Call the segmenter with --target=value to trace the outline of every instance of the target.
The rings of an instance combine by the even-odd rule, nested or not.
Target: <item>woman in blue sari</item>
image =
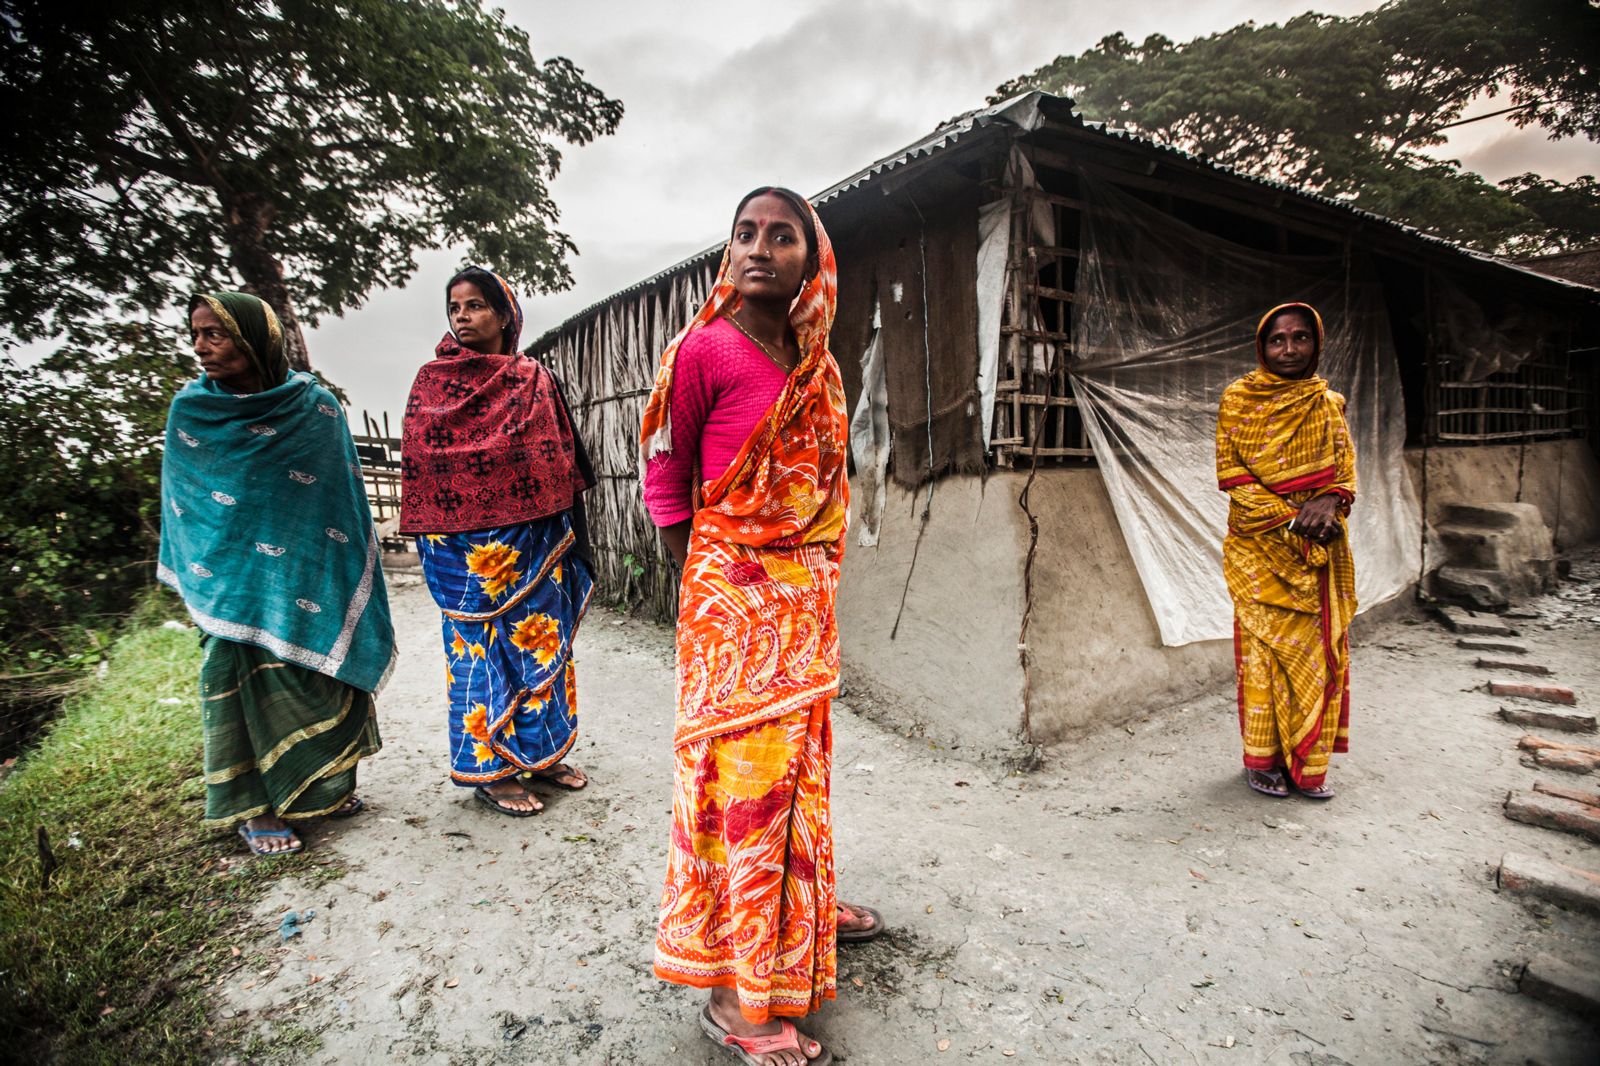
[[[410,392],[403,431],[401,531],[415,536],[425,578],[443,617],[451,778],[493,811],[513,817],[530,817],[543,807],[525,779],[578,790],[588,783],[582,771],[562,761],[577,737],[577,696],[571,644],[594,589],[581,495],[595,482],[554,373],[537,361],[516,351],[523,320],[517,299],[503,278],[474,266],[453,276],[446,288],[449,331],[436,347],[435,359],[421,367]]]
[[[178,592],[203,635],[201,686],[207,823],[234,824],[256,855],[290,853],[304,846],[287,821],[321,815],[350,816],[363,807],[355,792],[357,762],[380,749],[373,699],[394,662],[394,643],[376,537],[353,443],[338,401],[309,373],[289,371],[279,321],[269,306],[251,294],[222,292],[193,296],[189,306],[191,334],[204,373],[178,393],[170,408],[162,471],[162,527],[158,578]]]

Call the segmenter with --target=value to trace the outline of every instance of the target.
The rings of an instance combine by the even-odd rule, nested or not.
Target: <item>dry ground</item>
[[[835,811],[842,894],[881,907],[895,931],[881,942],[841,953],[840,994],[811,1028],[849,1064],[990,1063],[1572,1063],[1596,1061],[1597,1031],[1516,992],[1517,965],[1542,950],[1591,964],[1600,957],[1600,922],[1498,894],[1492,872],[1507,849],[1600,869],[1600,847],[1503,819],[1504,795],[1540,776],[1519,763],[1518,729],[1500,722],[1470,653],[1434,622],[1412,617],[1367,628],[1356,650],[1352,753],[1335,764],[1332,803],[1258,798],[1242,785],[1230,692],[1050,752],[1043,770],[1019,776],[888,730],[892,707],[865,717],[836,704]],[[583,736],[573,754],[594,779],[587,793],[550,797],[543,816],[517,822],[488,812],[446,781],[437,617],[425,589],[403,576],[392,589],[404,658],[380,705],[386,749],[363,770],[367,814],[313,830],[308,844],[350,867],[342,880],[281,882],[237,943],[251,962],[219,987],[219,1012],[239,1014],[284,1058],[311,1063],[733,1063],[693,1022],[701,995],[656,981],[649,968],[655,908],[668,840],[671,631],[596,609],[579,638]],[[1559,593],[1531,605],[1540,617],[1520,623],[1532,649],[1592,709],[1600,695],[1600,566],[1590,554]],[[316,910],[303,936],[282,946],[276,929],[284,909]]]

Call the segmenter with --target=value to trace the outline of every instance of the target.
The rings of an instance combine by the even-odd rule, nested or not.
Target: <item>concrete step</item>
[[[1446,604],[1439,604],[1435,609],[1447,626],[1453,631],[1458,633],[1499,637],[1515,637],[1520,635],[1515,628],[1491,614],[1481,614],[1462,607]]]

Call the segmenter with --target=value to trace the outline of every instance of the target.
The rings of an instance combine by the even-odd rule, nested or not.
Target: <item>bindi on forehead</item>
[[[737,225],[748,225],[759,228],[768,228],[782,225],[798,231],[800,227],[800,220],[793,206],[782,198],[768,194],[754,198],[741,210]]]
[[[796,234],[800,233],[800,227],[792,218],[792,211],[789,218],[782,217],[774,212],[770,214],[742,215],[735,227],[763,231],[784,231]]]
[[[1268,324],[1267,334],[1271,335],[1286,332],[1296,332],[1315,333],[1315,323],[1301,311],[1284,312],[1276,317]]]

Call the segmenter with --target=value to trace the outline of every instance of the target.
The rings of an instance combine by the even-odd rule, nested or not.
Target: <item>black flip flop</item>
[[[328,813],[327,817],[341,819],[350,818],[362,812],[366,805],[359,795],[353,793],[343,804]]]
[[[870,915],[874,924],[868,929],[846,931],[840,930],[836,931],[836,943],[864,943],[872,941],[882,936],[886,928],[881,913],[873,908],[856,904],[845,904],[848,909],[859,915]]]
[[[1245,774],[1248,787],[1261,794],[1274,798],[1286,798],[1289,794],[1289,788],[1284,776],[1281,771],[1263,771],[1246,769]],[[1269,778],[1276,777],[1278,784],[1276,788],[1270,789],[1257,784],[1253,776],[1258,773]]]
[[[519,818],[532,817],[542,812],[542,805],[532,810],[523,811],[510,808],[504,806],[484,788],[480,786],[474,789],[474,793],[478,801],[496,812],[508,817]]]
[[[589,779],[586,773],[563,762],[534,771],[530,771],[526,776],[531,780],[539,781],[561,789],[574,792],[581,791],[588,787]],[[558,779],[559,775],[582,778],[582,784],[574,785]]]

